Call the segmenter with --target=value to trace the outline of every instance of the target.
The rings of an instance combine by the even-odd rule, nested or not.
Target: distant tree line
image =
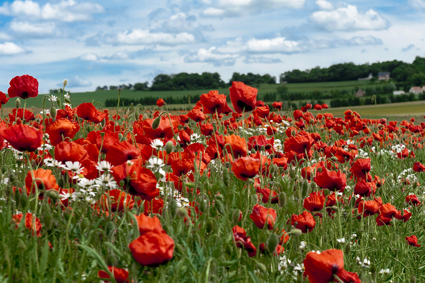
[[[417,96],[412,93],[407,95],[395,95],[391,94],[387,95],[377,95],[373,97],[367,97],[361,98],[355,97],[344,99],[336,99],[331,101],[330,105],[333,107],[360,106],[361,105],[372,105],[376,103],[377,104],[395,103],[400,102],[405,102],[421,100],[425,100],[425,94],[421,94]]]
[[[148,105],[156,105],[157,97],[143,97],[138,99],[128,98],[121,98],[120,101],[120,105],[123,105],[128,106],[131,104],[135,105],[140,104],[145,106]],[[188,104],[188,97],[184,96],[171,96],[167,97],[163,97],[167,104]],[[112,99],[107,99],[104,106],[107,107],[113,107],[117,106],[118,102],[118,99],[114,98]],[[190,100],[191,104],[193,105],[197,103],[200,99],[200,95],[191,95]]]
[[[324,68],[317,67],[303,71],[296,69],[282,73],[280,76],[280,82],[295,83],[318,82],[330,82],[354,80],[367,77],[371,73],[373,74],[375,81],[379,72],[389,72],[391,73],[390,77],[396,81],[397,87],[405,90],[406,92],[412,86],[421,86],[425,85],[425,58],[417,56],[412,63],[408,63],[396,60],[391,61],[379,62],[370,64],[368,63],[357,65],[353,63],[344,63],[331,65],[330,67]]]

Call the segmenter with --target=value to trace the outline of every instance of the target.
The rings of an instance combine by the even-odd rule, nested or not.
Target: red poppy
[[[158,229],[146,232],[129,244],[129,248],[135,260],[139,263],[144,266],[152,267],[156,267],[162,264],[166,263],[172,259],[174,251],[174,240],[163,230],[159,231]]]
[[[149,217],[144,214],[142,214],[138,216],[137,215],[133,216],[136,218],[139,229],[140,236],[148,232],[156,230],[159,231],[163,231],[162,226],[158,217],[154,216],[155,217]]]
[[[359,179],[361,180],[357,182],[354,188],[354,193],[359,195],[362,196],[369,197],[374,191],[372,187],[371,188],[371,183],[365,181],[367,180],[364,179]]]
[[[358,205],[358,212],[359,214],[363,214],[364,217],[366,217],[370,215],[374,215],[378,213],[380,208],[382,205],[382,201],[380,197],[378,198],[375,197],[374,200],[368,201],[361,201]]]
[[[419,206],[421,203],[416,195],[413,194],[411,195],[406,196],[406,200],[405,198],[406,203],[411,204],[415,206]]]
[[[87,151],[83,146],[78,144],[75,142],[63,141],[56,145],[55,150],[54,148],[55,155],[55,159],[59,161],[65,162],[70,161],[75,162],[77,161],[81,163],[82,161],[88,157],[88,155]]]
[[[110,204],[112,212],[113,211],[119,211],[130,210],[132,209],[134,205],[134,201],[130,195],[118,189],[108,190],[101,198],[101,202],[106,206],[104,207],[108,207],[108,203]]]
[[[272,107],[280,111],[282,108],[282,102],[273,102],[272,106],[274,106]]]
[[[335,281],[334,275],[338,276],[343,282],[347,282],[361,283],[361,281],[357,274],[355,273],[348,272],[344,270],[344,258],[342,250],[330,249],[331,250],[326,250],[320,253],[315,252],[311,252],[307,253],[306,257],[303,262],[305,269],[304,276],[309,278],[307,279],[312,283],[326,283]]]
[[[105,112],[98,111],[92,103],[81,103],[77,108],[77,116],[85,120],[98,124],[108,116],[108,113],[103,113]]]
[[[232,228],[233,236],[235,242],[237,247],[245,249],[248,253],[249,257],[252,257],[256,255],[256,250],[257,252],[255,245],[251,242],[251,238],[247,236],[245,230],[241,227],[236,225]]]
[[[231,168],[234,173],[236,177],[244,181],[245,181],[249,178],[252,178],[256,176],[259,172],[260,165],[260,160],[250,157],[243,157],[238,159],[232,164],[232,168]]]
[[[147,217],[150,214],[162,214],[162,210],[164,205],[164,200],[162,199],[156,199],[156,198],[150,201],[144,201],[143,205],[144,207],[144,213]],[[141,205],[141,201],[140,202],[139,200],[138,205]]]
[[[29,171],[25,179],[25,183],[27,191],[34,194],[36,191],[35,186],[37,186],[38,190],[54,190],[59,191],[60,188],[56,181],[56,177],[53,175],[51,170],[47,170],[40,168],[40,169]],[[40,194],[41,198],[42,194]]]
[[[127,270],[115,267],[109,266],[108,267],[109,271],[114,275],[114,278],[117,283],[127,283],[131,282],[128,280],[129,273]],[[110,279],[109,273],[105,271],[101,270],[99,271],[98,272],[98,277],[105,279]],[[103,281],[106,282],[112,282],[109,280],[107,281]]]
[[[258,228],[263,229],[266,224],[267,224],[267,229],[271,231],[276,220],[277,215],[275,210],[271,208],[267,208],[258,204],[256,204],[253,208],[253,210],[250,216],[254,223]]]
[[[346,175],[341,172],[341,170],[337,171],[339,172],[334,171],[330,171],[323,167],[321,172],[317,172],[315,177],[314,180],[317,185],[321,188],[328,189],[332,191],[342,191],[345,189],[346,185]]]
[[[232,154],[234,158],[243,157],[247,156],[247,146],[246,141],[244,138],[237,135],[232,135],[228,136],[223,137],[226,144],[225,147],[227,149],[228,153]],[[227,145],[229,143],[230,147]]]
[[[306,198],[305,198],[303,203],[303,207],[311,212],[315,211],[319,211],[323,209],[325,202],[325,200],[326,198],[324,194],[324,190],[321,190],[321,191],[309,193],[311,194]]]
[[[316,222],[310,212],[306,211],[303,211],[303,213],[299,215],[297,215],[293,214],[290,220],[291,224],[291,225],[295,225],[296,222],[296,228],[301,230],[303,234],[304,233],[311,232],[314,228],[316,224]]]
[[[92,131],[88,133],[87,138],[90,142],[96,145],[103,153],[107,153],[111,147],[119,143],[119,134],[111,131],[105,130],[101,130],[103,131]],[[138,143],[137,139],[137,135],[136,140]]]
[[[292,136],[286,140],[285,140],[284,144],[284,148],[285,152],[295,151],[298,154],[303,154],[308,153],[313,145],[314,141],[310,135],[308,134],[297,134],[296,136]]]
[[[422,245],[417,244],[418,240],[416,236],[414,235],[413,235],[409,237],[405,237],[405,238],[409,245],[417,247],[419,247]]]
[[[189,118],[196,122],[200,122],[205,120],[205,116],[204,112],[200,109],[196,108],[194,108],[187,114]]]
[[[41,146],[43,137],[43,125],[38,129],[36,129],[27,125],[22,124],[18,118],[17,124],[11,126],[7,128],[0,128],[0,136],[9,142],[12,147],[20,151],[35,151]]]
[[[215,90],[211,90],[206,94],[202,94],[200,98],[200,101],[203,107],[205,115],[206,114],[227,114],[233,111],[229,108],[229,107],[226,100],[226,95],[222,94],[220,94]]]
[[[318,111],[322,110],[322,106],[319,104],[315,104],[314,107],[314,109]]]
[[[17,76],[13,78],[10,82],[10,86],[8,90],[9,98],[18,97],[25,99],[32,97],[37,97],[38,95],[38,87],[39,85],[38,80],[31,76],[27,75],[22,75],[24,76]]]
[[[257,89],[244,84],[243,82],[239,82],[233,81],[232,85],[229,89],[230,93],[230,97],[234,110],[239,113],[251,111],[255,109],[257,100],[257,94],[258,90]]]
[[[19,118],[20,119],[25,119],[26,122],[30,121],[35,120],[35,116],[34,113],[26,109],[25,108],[25,113],[23,108],[16,109],[16,108],[12,110],[12,113],[9,113],[9,122],[13,123],[14,122]]]
[[[9,100],[9,97],[6,96],[6,94],[0,91],[0,110],[2,106],[2,105],[6,104]]]
[[[106,155],[105,160],[109,162],[113,165],[116,166],[122,164],[127,161],[139,158],[141,155],[141,151],[131,143],[127,141],[123,141],[111,147],[108,151]]]
[[[170,139],[174,136],[173,128],[175,132],[177,132],[177,128],[180,123],[180,118],[177,116],[171,116],[171,125],[170,123],[170,119],[167,114],[160,117],[160,123],[156,129],[152,129],[152,124],[154,120],[155,119],[147,119],[143,121],[142,127],[144,131],[146,136],[152,139],[163,138]]]
[[[46,133],[49,134],[49,138],[52,145],[55,146],[66,138],[70,138],[70,139],[74,138],[75,134],[79,131],[80,127],[78,123],[69,121],[68,119],[59,119],[49,125],[46,129]]]
[[[415,162],[413,166],[413,170],[416,172],[424,172],[425,170],[425,166],[419,162]]]
[[[161,98],[159,99],[158,99],[156,103],[158,107],[161,107],[165,105],[166,104],[164,100]]]
[[[139,159],[128,162],[124,162],[122,165],[115,166],[111,169],[113,177],[118,184],[122,181],[124,182],[123,187],[125,189],[132,195],[139,196],[143,199],[149,201],[158,196],[159,196],[159,191],[156,186],[157,185],[157,181],[155,176],[149,169],[142,167],[142,160]]]
[[[322,107],[322,109],[327,109],[330,107],[325,103],[321,105]]]
[[[352,165],[350,169],[350,170],[356,177],[365,179],[367,176],[371,169],[371,159],[369,158],[367,159],[357,159]]]
[[[25,227],[31,231],[38,237],[41,237],[41,232],[42,226],[40,220],[35,216],[31,213],[27,212],[25,215]],[[23,212],[12,216],[12,220],[16,223],[16,228],[17,228],[23,217]]]

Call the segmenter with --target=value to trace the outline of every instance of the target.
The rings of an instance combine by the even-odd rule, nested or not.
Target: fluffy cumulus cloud
[[[12,21],[10,25],[10,29],[15,33],[22,34],[26,36],[34,36],[32,37],[51,35],[55,33],[55,27],[56,29],[55,23],[51,22],[41,23],[32,23],[28,22]]]
[[[87,61],[97,61],[99,59],[97,55],[92,53],[87,53],[89,54],[85,54],[79,57],[80,60]]]
[[[152,32],[146,29],[134,29],[132,30],[118,33],[116,36],[108,36],[107,41],[111,43],[131,45],[170,45],[170,46],[182,44],[186,44],[194,42],[196,38],[192,34],[185,32],[174,34],[158,32],[159,33]]]
[[[232,54],[243,53],[283,53],[288,54],[293,53],[297,53],[302,51],[300,47],[298,42],[285,39],[284,37],[277,37],[269,39],[260,39],[252,38],[248,40],[245,40],[241,38],[238,38],[232,41],[229,41],[225,44],[217,49],[217,53],[228,53]]]
[[[78,77],[80,76],[76,76],[68,80],[68,86],[71,87],[87,87],[92,86],[92,84],[89,80]]]
[[[198,51],[191,53],[184,57],[184,61],[187,63],[210,63],[214,65],[215,66],[232,66],[236,63],[236,59],[240,56],[236,54],[221,54],[216,52],[216,47],[212,47],[208,49],[202,48],[201,47]]]
[[[16,0],[10,4],[6,1],[0,9],[0,14],[8,15],[27,20],[50,20],[68,22],[72,22],[89,21],[93,19],[93,14],[104,13],[104,8],[100,4],[84,2],[79,3],[74,0],[63,0],[57,3],[46,3],[43,7],[36,2],[29,0],[22,1]]]
[[[11,42],[6,42],[2,44],[0,44],[0,55],[15,55],[20,54],[25,52],[25,50],[17,45]]]
[[[316,2],[316,3],[319,7],[320,9],[325,10],[330,10],[334,9],[333,4],[331,2],[324,0],[319,0],[317,1]]]
[[[383,30],[389,28],[389,22],[378,14],[377,12],[371,9],[363,13],[359,12],[358,8],[353,5],[348,5],[331,10],[314,12],[310,17],[311,21],[317,26],[323,29],[331,31],[335,30],[342,31],[371,30]]]
[[[272,10],[282,8],[287,8],[298,9],[303,7],[305,3],[305,0],[218,0],[212,1],[203,2],[211,6],[207,8],[202,11],[204,16],[217,17],[234,17],[254,13],[259,13],[263,12],[267,10]]]

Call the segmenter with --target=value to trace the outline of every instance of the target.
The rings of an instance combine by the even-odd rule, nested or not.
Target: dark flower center
[[[243,111],[249,111],[253,110],[253,107],[252,107],[244,102],[240,100],[238,102],[237,100],[237,105],[241,108],[245,110]]]
[[[26,99],[26,97],[27,99],[29,95],[28,92],[24,91],[23,93],[22,91],[22,98]]]

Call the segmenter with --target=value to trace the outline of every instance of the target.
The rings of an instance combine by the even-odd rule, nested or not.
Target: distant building
[[[365,92],[361,89],[359,89],[355,94],[356,97],[361,97],[365,95]]]
[[[390,79],[390,72],[379,72],[378,75],[378,80],[384,80],[389,81]]]
[[[423,93],[423,89],[422,87],[418,87],[414,86],[415,87],[411,87],[409,91],[409,93],[417,94],[421,94]]]
[[[357,80],[361,81],[370,80],[374,77],[373,76],[371,72],[368,77],[364,78],[360,78]]]
[[[406,93],[403,91],[393,91],[393,95],[403,95]]]
[[[425,84],[422,88],[423,92],[425,92]]]

